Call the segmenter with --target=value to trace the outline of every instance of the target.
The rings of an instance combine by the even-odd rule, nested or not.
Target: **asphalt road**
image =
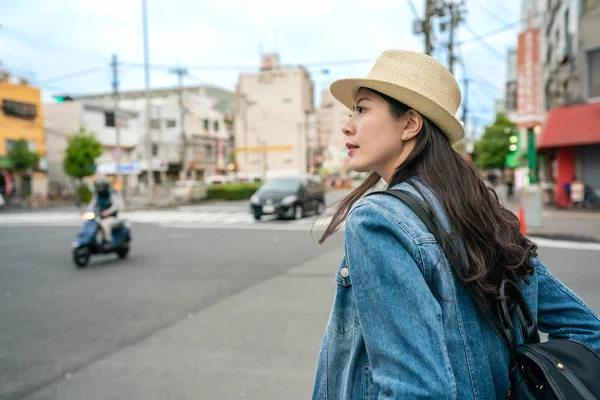
[[[134,240],[130,259],[122,261],[113,256],[96,258],[87,269],[77,270],[70,260],[70,244],[77,230],[72,227],[0,227],[0,399],[67,399],[65,393],[72,393],[70,399],[152,398],[144,390],[165,374],[165,370],[149,371],[145,364],[164,361],[166,370],[174,371],[182,360],[166,360],[176,351],[169,347],[161,353],[168,340],[157,340],[170,331],[171,343],[178,342],[177,354],[190,354],[199,366],[210,351],[192,340],[200,337],[208,347],[221,346],[222,352],[263,348],[281,336],[283,343],[275,350],[265,350],[267,359],[259,362],[254,354],[249,361],[251,369],[258,369],[279,355],[288,362],[301,364],[301,374],[291,369],[289,375],[298,388],[310,389],[317,347],[329,310],[334,287],[331,274],[337,266],[337,252],[341,252],[341,234],[319,247],[309,231],[212,229],[170,229],[148,224],[134,225]],[[540,248],[540,259],[563,281],[600,313],[598,250],[544,247]],[[200,393],[215,394],[204,398],[229,399],[228,386],[235,386],[236,380],[228,377],[259,374],[237,366],[242,360],[235,360],[217,380],[207,373],[212,369],[179,371],[161,384],[169,389],[169,398],[203,398]],[[291,389],[281,375],[264,378],[282,386],[277,397],[273,388],[256,388],[256,398],[306,398],[307,390],[300,396],[282,396]],[[179,336],[171,330],[192,314],[206,317],[193,330]],[[106,360],[112,359],[113,374],[115,357],[119,359],[119,372],[129,384],[130,393],[124,393],[115,376],[106,377]],[[288,330],[269,329],[268,324],[278,324],[271,318],[290,318]],[[114,396],[100,395],[91,383],[115,388]],[[78,383],[80,392],[67,385],[70,376],[89,376]],[[297,273],[293,279],[278,281],[300,265],[315,264]],[[192,395],[186,396],[194,382],[200,380],[203,386]],[[310,310],[288,311],[285,306],[302,307],[302,303]],[[281,367],[272,366],[266,373],[277,374]],[[227,356],[220,353],[211,361],[216,363]],[[263,303],[250,304],[264,295]],[[272,332],[274,338],[265,338],[265,332]],[[189,382],[182,377],[190,373]],[[285,354],[292,347],[295,353]],[[141,353],[130,353],[137,348]]]
[[[42,227],[10,228],[0,227],[0,350],[0,399],[21,399],[109,355],[143,340],[179,321],[189,313],[195,314],[247,288],[278,275],[340,245],[339,236],[319,247],[307,231],[247,231],[207,229],[189,230],[166,229],[142,224],[135,226],[131,257],[124,261],[111,257],[96,258],[87,269],[77,270],[70,260],[70,244],[76,232],[73,228]]]

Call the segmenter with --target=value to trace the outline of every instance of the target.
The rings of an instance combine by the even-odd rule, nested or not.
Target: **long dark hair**
[[[529,258],[537,256],[537,246],[521,234],[518,218],[501,204],[495,191],[487,186],[472,163],[465,160],[453,149],[445,135],[434,123],[423,116],[423,126],[416,138],[415,148],[406,160],[398,167],[389,184],[390,188],[415,176],[434,192],[441,203],[450,221],[454,233],[462,242],[466,251],[467,261],[463,275],[465,284],[470,285],[478,295],[488,299],[497,298],[499,284],[503,278],[517,279],[534,273]],[[381,179],[377,173],[372,173],[363,183],[343,200],[335,212],[329,225],[319,241],[321,244],[340,227],[346,218],[353,204],[375,185]],[[400,118],[410,107],[384,94],[370,90],[387,101],[393,118]]]

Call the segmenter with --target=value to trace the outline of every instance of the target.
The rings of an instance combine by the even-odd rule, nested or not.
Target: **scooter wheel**
[[[120,259],[125,259],[128,255],[130,247],[128,242],[124,247],[121,248],[116,251],[117,254]]]
[[[73,260],[77,267],[82,268],[86,267],[89,262],[90,256],[91,256],[89,247],[85,246],[80,246],[82,247],[75,248],[73,251]]]

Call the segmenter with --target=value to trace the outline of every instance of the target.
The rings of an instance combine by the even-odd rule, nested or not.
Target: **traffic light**
[[[510,152],[516,152],[518,149],[518,144],[519,140],[517,135],[512,135],[509,140],[510,142],[509,148]]]
[[[505,165],[509,168],[516,168],[522,165],[521,159],[521,155],[519,135],[519,131],[510,132],[508,148],[508,153],[506,156]]]
[[[61,103],[65,102],[66,101],[73,101],[73,98],[67,95],[56,95],[55,98],[56,102]]]

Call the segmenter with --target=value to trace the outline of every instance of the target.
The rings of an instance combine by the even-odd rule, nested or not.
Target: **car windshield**
[[[273,179],[265,182],[260,188],[258,192],[260,193],[269,192],[293,192],[297,191],[300,185],[301,181],[297,179]]]

